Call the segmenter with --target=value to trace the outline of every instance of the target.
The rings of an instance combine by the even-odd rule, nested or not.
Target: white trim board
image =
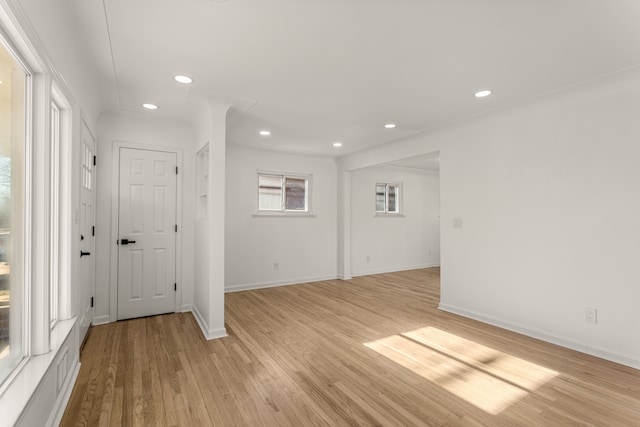
[[[440,262],[434,263],[428,263],[419,265],[400,267],[395,267],[386,269],[382,269],[367,271],[356,272],[352,272],[352,277],[356,277],[372,275],[390,273],[404,271],[437,267],[440,267]]]
[[[103,325],[106,324],[111,323],[111,320],[109,315],[103,315],[101,316],[94,316],[93,322],[93,326]]]
[[[211,340],[228,336],[225,328],[209,329],[208,325],[198,310],[194,305],[191,311],[203,334],[206,340]]]
[[[624,365],[636,369],[640,369],[640,360],[634,358],[628,355],[614,353],[607,350],[560,337],[541,331],[529,328],[522,325],[488,315],[458,307],[440,303],[438,309],[495,326],[530,337],[535,338],[553,344],[603,359]]]
[[[306,278],[281,281],[262,282],[247,284],[229,285],[225,286],[225,293],[235,292],[268,288],[301,284],[331,280],[337,280],[339,276],[322,276],[318,277]]]

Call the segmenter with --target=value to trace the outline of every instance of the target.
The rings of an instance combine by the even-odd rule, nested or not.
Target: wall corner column
[[[337,262],[338,272],[338,278],[345,280],[351,279],[351,185],[351,173],[344,170],[343,166],[339,163],[338,172],[338,187],[337,191],[338,197],[338,216],[337,221],[338,225],[337,254],[338,258]]]
[[[226,119],[230,105],[213,100],[209,100],[211,116],[211,133],[209,147],[209,173],[208,180],[209,196],[207,200],[207,207],[209,227],[208,245],[209,249],[209,304],[208,333],[207,340],[227,336],[224,324],[225,253],[225,214],[224,203],[225,199],[226,161]]]

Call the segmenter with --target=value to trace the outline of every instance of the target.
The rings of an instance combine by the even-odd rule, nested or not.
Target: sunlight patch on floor
[[[490,414],[496,415],[558,375],[557,372],[485,346],[433,327],[425,327],[420,329],[384,338],[364,345],[395,362]]]

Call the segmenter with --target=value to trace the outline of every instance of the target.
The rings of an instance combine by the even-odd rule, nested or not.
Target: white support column
[[[208,147],[208,168],[206,206],[206,212],[201,212],[202,216],[196,219],[199,234],[195,236],[196,254],[194,261],[195,274],[193,311],[206,339],[214,339],[227,336],[224,324],[225,262],[225,201],[226,179],[226,127],[230,111],[237,118],[253,106],[256,101],[210,94],[198,100],[204,100],[198,125],[198,143]]]
[[[209,194],[207,200],[209,254],[209,309],[207,338],[211,339],[227,336],[224,324],[224,296],[225,274],[225,197],[226,175],[226,119],[230,105],[209,99],[211,118],[211,133],[209,145],[209,165],[208,188]]]
[[[343,170],[342,165],[339,165],[338,180],[338,246],[337,250],[338,258],[337,262],[338,268],[338,277],[343,280],[348,280],[352,278],[351,275],[351,173]]]

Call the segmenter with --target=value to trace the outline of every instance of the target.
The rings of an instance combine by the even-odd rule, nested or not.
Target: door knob
[[[125,239],[121,239],[120,242],[121,245],[124,245],[133,244],[137,242],[134,240]]]
[[[81,251],[80,256],[83,257],[81,256],[85,256],[92,255],[90,254],[92,253],[88,252]]]

